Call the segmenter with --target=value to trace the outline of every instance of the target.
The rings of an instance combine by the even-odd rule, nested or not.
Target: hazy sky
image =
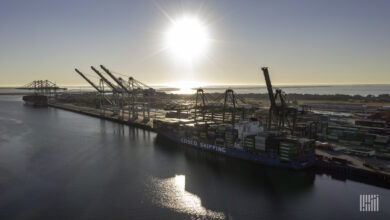
[[[62,85],[81,85],[87,83],[72,70],[76,67],[86,73],[92,74],[89,66],[102,64],[114,71],[134,76],[138,80],[151,84],[158,84],[179,81],[195,81],[216,84],[265,84],[259,68],[264,65],[270,67],[272,81],[276,84],[317,84],[390,83],[390,0],[318,0],[254,1],[223,0],[163,1],[151,0],[129,1],[113,0],[109,1],[75,0],[0,0],[0,86],[21,85],[36,79],[48,79]],[[174,19],[186,14],[195,15],[207,25],[212,41],[206,58],[193,65],[178,65],[167,52],[162,50],[164,32],[171,26],[168,17]]]

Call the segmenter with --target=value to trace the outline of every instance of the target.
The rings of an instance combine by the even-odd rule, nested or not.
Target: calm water
[[[363,219],[371,218],[390,219],[390,190],[355,182],[336,180],[328,176],[316,175],[309,171],[298,172],[265,167],[190,149],[185,149],[159,141],[153,133],[82,115],[52,108],[41,109],[24,106],[19,96],[0,96],[0,219],[155,219],[159,218],[180,219],[200,218],[233,219]],[[359,213],[359,194],[380,194],[380,213]]]

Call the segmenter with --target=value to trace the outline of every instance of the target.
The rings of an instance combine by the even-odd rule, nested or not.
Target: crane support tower
[[[114,105],[114,104],[112,100],[109,98],[111,97],[105,94],[111,94],[113,93],[112,90],[105,90],[104,82],[102,78],[99,79],[99,84],[97,85],[94,83],[84,74],[79,70],[76,68],[75,67],[75,71],[85,80],[97,91],[97,94],[99,102],[100,113],[101,115],[105,115],[105,111],[111,108],[109,107]],[[107,103],[108,105],[105,104]]]
[[[91,66],[91,69],[101,78],[100,85],[103,88],[105,88],[105,84],[109,86],[111,88],[112,92],[111,99],[112,101],[110,106],[104,106],[103,109],[103,115],[105,111],[105,110],[109,110],[113,112],[113,115],[120,115],[120,111],[122,107],[122,100],[120,96],[122,92],[121,89],[120,89],[114,85],[98,71],[95,67]]]
[[[268,68],[263,66],[261,69],[263,72],[268,92],[270,103],[269,113],[267,125],[268,131],[275,128],[279,131],[287,131],[293,134],[295,128],[297,113],[297,109],[288,105],[286,100],[286,96],[281,89],[276,89],[274,95],[273,89],[269,75]]]

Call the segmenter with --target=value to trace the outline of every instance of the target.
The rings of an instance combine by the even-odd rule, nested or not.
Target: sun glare
[[[196,93],[196,89],[202,87],[206,86],[207,84],[201,82],[191,81],[178,81],[176,82],[167,84],[166,86],[178,89],[178,90],[171,92],[174,94],[192,94]]]
[[[189,16],[185,16],[173,21],[171,26],[168,30],[165,35],[165,46],[168,51],[173,55],[176,60],[184,62],[189,62],[191,63],[206,55],[207,50],[209,45],[209,37],[207,27],[196,17]]]

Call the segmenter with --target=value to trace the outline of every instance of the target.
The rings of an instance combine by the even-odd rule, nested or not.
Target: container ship
[[[23,96],[23,100],[27,105],[31,105],[35,107],[44,107],[48,105],[48,97],[44,95],[34,94],[32,95],[27,95]]]
[[[314,140],[289,136],[282,136],[270,131],[264,131],[260,125],[260,122],[255,119],[237,123],[234,126],[229,124],[184,123],[183,120],[153,120],[153,126],[155,131],[164,138],[170,140],[183,146],[188,146],[236,158],[271,166],[295,169],[300,170],[311,166],[315,163]]]
[[[257,118],[254,114],[248,118],[240,116],[236,122],[236,116],[245,114],[250,109],[254,109],[244,102],[240,114],[238,111],[240,106],[236,101],[241,98],[236,96],[231,89],[226,90],[222,109],[218,109],[218,107],[205,104],[205,97],[202,89],[198,89],[197,93],[196,104],[202,103],[202,106],[195,107],[195,116],[193,121],[189,120],[177,119],[153,120],[153,126],[158,135],[182,145],[189,146],[221,154],[232,157],[272,166],[288,168],[299,170],[312,166],[315,162],[315,140],[302,137],[293,136],[298,112],[298,107],[290,105],[287,101],[286,96],[280,89],[276,89],[276,93],[274,94],[267,67],[262,67],[270,101],[270,106],[268,112],[268,118],[265,113]],[[222,120],[216,120],[215,112],[223,111]],[[197,116],[198,108],[203,116],[201,121],[197,120]],[[231,123],[226,123],[226,118],[230,113]],[[227,100],[231,100],[232,104],[230,109],[227,108],[228,104]],[[205,116],[211,114],[210,120],[205,120]],[[262,118],[267,118],[267,122],[261,121]],[[212,113],[206,111],[209,107]],[[198,94],[200,98],[198,102]]]

